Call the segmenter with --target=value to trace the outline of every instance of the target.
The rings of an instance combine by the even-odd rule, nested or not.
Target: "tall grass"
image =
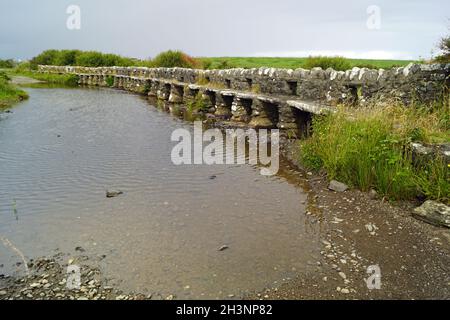
[[[392,199],[409,199],[420,195],[448,202],[450,189],[449,173],[450,169],[442,159],[434,161],[421,165],[413,164],[411,147],[411,142],[418,140],[425,142],[450,142],[450,125],[442,120],[448,113],[448,101],[432,108],[416,107],[407,108],[397,105],[392,105],[388,107],[378,107],[355,109],[342,107],[334,114],[314,117],[312,126],[313,132],[311,137],[301,143],[300,150],[300,156],[302,164],[313,169],[325,169],[330,179],[334,178],[364,190],[374,188],[383,195]]]

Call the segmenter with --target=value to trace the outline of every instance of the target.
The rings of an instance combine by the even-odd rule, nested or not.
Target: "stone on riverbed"
[[[329,185],[328,188],[329,189],[333,191],[339,192],[343,192],[347,190],[348,188],[349,187],[345,184],[335,180],[331,180]]]
[[[444,226],[450,228],[450,208],[446,205],[432,200],[428,200],[423,204],[419,207],[415,208],[413,212],[413,216],[428,223],[439,226]]]
[[[116,197],[122,194],[123,194],[123,192],[119,190],[113,190],[109,191],[106,191],[106,196],[107,198],[111,198]]]

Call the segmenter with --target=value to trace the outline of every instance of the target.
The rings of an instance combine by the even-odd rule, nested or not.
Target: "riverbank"
[[[28,94],[24,91],[16,87],[10,83],[10,77],[4,72],[0,71],[0,111],[7,109],[16,103],[28,98]]]
[[[283,153],[295,170],[303,173],[304,180],[309,189],[307,214],[314,223],[320,223],[322,228],[321,239],[320,259],[308,261],[315,268],[314,272],[297,276],[279,285],[248,296],[249,299],[424,299],[450,299],[450,229],[423,223],[412,216],[415,207],[421,204],[417,201],[400,201],[390,202],[378,194],[353,189],[337,192],[329,189],[329,181],[324,173],[313,173],[300,166],[298,160],[298,145],[294,143],[285,143]],[[368,273],[369,266],[377,266],[380,271],[380,288],[368,287],[367,279],[374,273]]]
[[[7,74],[12,78],[17,80],[14,80],[19,84],[25,85],[32,84],[41,83],[54,84],[68,86],[78,86],[78,78],[76,75],[66,74],[46,74],[33,71],[25,70],[18,70],[12,69]],[[30,81],[29,79],[33,79],[35,81]]]

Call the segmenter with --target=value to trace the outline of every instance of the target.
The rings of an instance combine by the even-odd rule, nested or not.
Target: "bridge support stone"
[[[215,116],[224,119],[228,119],[232,116],[232,112],[231,110],[234,98],[234,95],[221,92],[223,93],[217,93],[216,97],[215,112]]]

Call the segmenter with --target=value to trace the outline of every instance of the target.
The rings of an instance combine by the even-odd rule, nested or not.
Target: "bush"
[[[419,139],[425,142],[432,141],[434,136],[443,136],[448,141],[450,132],[441,126],[440,119],[443,113],[436,109],[431,111],[424,108],[405,108],[398,105],[393,107],[352,110],[342,108],[335,114],[314,117],[312,127],[313,133],[311,137],[301,143],[300,158],[303,165],[316,170],[322,168],[326,170],[330,179],[336,179],[364,190],[375,189],[380,193],[392,199],[409,199],[419,195],[425,195],[430,198],[449,202],[449,182],[447,164],[442,161],[435,161],[423,166],[413,165],[410,145],[412,141]]]
[[[10,78],[5,72],[1,71],[0,72],[0,81],[4,81],[5,82],[10,80]]]
[[[36,70],[38,65],[74,65],[90,67],[117,66],[125,66],[140,65],[142,62],[138,60],[124,57],[113,54],[105,54],[100,52],[92,51],[68,50],[47,50],[30,60],[30,66],[32,70]]]
[[[77,57],[81,54],[81,51],[77,50],[62,50],[60,51],[59,51],[55,58],[53,62],[54,65],[67,66],[75,65]]]
[[[51,49],[53,50],[46,50],[41,53],[35,57],[33,57],[30,61],[30,67],[32,70],[36,70],[38,65],[55,65],[57,57],[59,53],[59,50],[55,50]]]
[[[352,65],[346,58],[342,57],[331,57],[321,56],[313,57],[309,56],[305,61],[303,67],[307,69],[311,69],[315,67],[320,67],[323,69],[332,68],[335,70],[340,71],[344,71],[352,68]]]
[[[15,67],[16,64],[14,60],[13,59],[9,59],[5,60],[0,59],[0,68],[11,68]]]
[[[201,63],[197,60],[184,53],[181,51],[176,51],[171,50],[160,53],[152,60],[152,67],[166,67],[170,68],[172,67],[195,68],[201,68]]]
[[[75,65],[82,66],[90,67],[117,66],[129,66],[133,65],[133,59],[127,58],[112,54],[105,54],[98,52],[92,51],[87,52],[83,52],[76,57]]]
[[[442,53],[434,59],[436,61],[434,62],[443,63],[450,63],[450,36],[449,36],[442,38],[438,46]]]

